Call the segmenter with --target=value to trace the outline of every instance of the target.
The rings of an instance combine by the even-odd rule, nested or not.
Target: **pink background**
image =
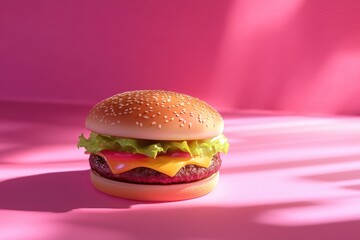
[[[360,8],[360,1],[352,0],[231,0],[122,0],[116,1],[88,0],[0,0],[0,239],[187,239],[302,240],[307,239],[360,240],[360,116]],[[114,198],[98,192],[90,184],[87,156],[75,146],[80,133],[88,134],[84,126],[85,117],[93,104],[110,95],[127,90],[152,88],[173,90],[187,93],[205,100],[220,110],[225,122],[225,133],[230,143],[230,151],[223,159],[218,188],[206,196],[186,201],[163,203],[148,203]]]
[[[183,1],[179,0],[129,1],[49,1],[43,0],[25,1],[0,0],[0,72],[1,76],[0,99],[64,102],[92,104],[115,93],[135,89],[167,89],[188,93],[204,99],[219,108],[263,109],[304,112],[360,114],[360,27],[360,4],[355,0],[340,1],[336,0],[280,0],[276,1],[258,0],[227,1],[207,0]]]

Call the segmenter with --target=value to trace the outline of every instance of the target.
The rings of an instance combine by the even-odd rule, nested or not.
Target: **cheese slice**
[[[136,168],[140,167],[144,167],[152,169],[165,174],[172,177],[183,167],[187,165],[193,164],[202,167],[208,168],[211,164],[211,157],[199,157],[201,156],[193,157],[179,157],[159,156],[155,158],[150,158],[146,157],[142,158],[131,158],[127,157],[126,159],[117,158],[112,155],[109,155],[105,153],[99,152],[95,154],[105,159],[111,171],[115,174],[119,174],[130,170]]]

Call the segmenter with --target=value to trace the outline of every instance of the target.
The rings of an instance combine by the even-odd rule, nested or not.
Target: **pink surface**
[[[358,239],[360,223],[360,117],[324,117],[277,114],[273,113],[228,111],[223,113],[225,121],[225,132],[231,143],[230,153],[224,156],[219,185],[213,192],[201,198],[181,202],[163,203],[148,203],[118,199],[97,192],[90,184],[88,170],[87,156],[75,147],[78,135],[85,131],[83,123],[89,107],[77,105],[38,103],[20,103],[1,101],[2,114],[0,120],[0,239],[179,239],[313,239]]]
[[[44,101],[93,103],[118,92],[135,89],[165,89],[188,93],[206,100],[218,108],[262,109],[330,113],[360,114],[360,103],[357,99],[360,91],[360,3],[355,0],[340,1],[336,0],[285,0],[269,1],[265,0],[219,1],[213,0],[199,1],[164,0],[146,1],[107,1],[95,0],[55,1],[1,0],[0,5],[0,98]]]

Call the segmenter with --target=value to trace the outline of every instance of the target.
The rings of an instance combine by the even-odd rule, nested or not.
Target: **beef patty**
[[[101,176],[105,178],[117,181],[124,182],[144,184],[170,184],[191,182],[203,179],[209,177],[220,169],[222,161],[219,153],[213,156],[210,167],[208,168],[201,167],[193,164],[187,165],[183,167],[172,177],[152,169],[144,167],[138,167],[123,173],[117,174],[113,174],[108,166],[104,158],[94,154],[90,154],[89,161],[92,170]]]

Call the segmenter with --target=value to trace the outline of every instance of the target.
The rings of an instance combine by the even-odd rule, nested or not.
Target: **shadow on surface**
[[[290,168],[305,167],[316,166],[328,164],[342,163],[349,162],[353,162],[360,161],[360,155],[355,155],[351,156],[347,156],[331,157],[315,159],[292,161],[273,163],[262,164],[245,166],[234,167],[224,168],[226,167],[221,168],[221,173],[226,174],[231,174],[245,172],[249,172],[264,171],[284,169]],[[355,171],[354,175],[351,176],[356,176],[360,179],[360,171]],[[320,175],[319,178],[323,178]],[[322,180],[320,179],[314,179],[317,180]],[[346,177],[348,176],[343,176]]]
[[[360,191],[360,183],[359,185],[354,185],[344,186],[342,187],[346,189]]]
[[[112,197],[98,192],[91,184],[89,174],[89,170],[83,170],[81,171],[59,172],[42,174],[16,178],[0,182],[0,209],[6,209],[26,211],[64,212],[79,208],[128,208],[137,203],[136,201],[124,200]]]
[[[72,216],[64,220],[73,227],[64,231],[61,236],[68,236],[75,231],[86,232],[89,228],[97,230],[99,238],[101,235],[114,236],[126,236],[126,239],[189,239],[244,239],[248,240],[257,239],[292,239],[296,240],[305,239],[325,239],[329,240],[342,239],[356,239],[354,231],[360,227],[360,221],[347,221],[332,223],[290,226],[284,221],[284,225],[273,224],[269,222],[264,223],[259,220],[259,216],[269,211],[280,209],[291,209],[299,207],[317,207],[310,202],[287,202],[278,204],[266,204],[254,206],[228,207],[211,206],[170,208],[172,209],[161,208],[142,210],[102,212],[96,213],[85,213],[80,215]]]
[[[79,134],[85,131],[84,122],[90,107],[86,106],[72,104],[58,103],[25,102],[3,101],[0,101],[0,108],[2,112],[0,120],[0,163],[16,163],[18,156],[23,155],[37,149],[62,146],[73,146],[75,150]],[[21,158],[27,158],[23,156]]]
[[[290,215],[293,209],[307,207],[316,208],[318,203],[310,201],[300,201],[262,204],[245,206],[200,206],[178,205],[174,207],[150,206],[146,209],[136,208],[128,209],[132,206],[143,202],[138,202],[114,198],[98,192],[90,185],[88,169],[80,171],[49,173],[17,178],[0,182],[0,209],[40,212],[68,212],[57,219],[56,224],[62,227],[55,233],[56,239],[63,239],[76,233],[77,238],[89,237],[89,232],[91,228],[91,236],[96,239],[105,236],[115,239],[125,238],[130,239],[146,239],[150,238],[163,239],[243,239],[249,240],[256,239],[325,239],[329,240],[342,239],[356,239],[353,232],[360,227],[360,221],[343,219],[338,222],[307,225],[301,224],[294,226],[288,226],[285,220],[284,225],[277,224],[279,219],[275,219],[275,225],[270,221],[263,222],[260,220],[262,215],[274,210],[288,210]],[[91,211],[69,212],[79,208],[97,208],[97,212]],[[110,209],[113,211],[101,211],[101,209]]]
[[[358,169],[356,170],[346,171],[342,171],[331,173],[322,174],[306,176],[302,178],[318,181],[329,182],[331,182],[344,181],[360,179],[360,170]]]

